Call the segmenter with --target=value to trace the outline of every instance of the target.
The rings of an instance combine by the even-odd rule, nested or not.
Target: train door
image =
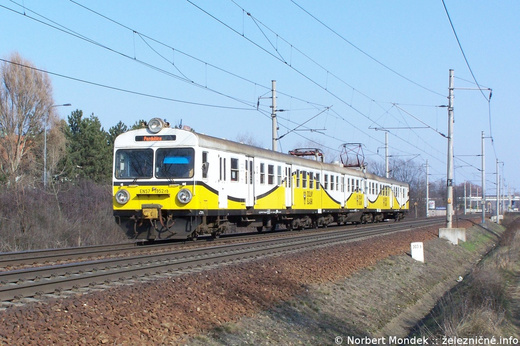
[[[285,204],[287,208],[291,208],[293,204],[292,181],[292,166],[288,163],[285,167],[284,179],[285,195]]]
[[[363,190],[364,200],[364,206],[366,209],[369,205],[369,191],[368,182],[366,178],[365,177],[362,181]]]
[[[245,183],[247,191],[246,196],[246,207],[253,207],[255,202],[254,185],[254,158],[252,157],[247,156],[245,162]]]
[[[219,187],[218,196],[219,208],[227,208],[228,201],[227,188],[227,161],[225,157],[219,156],[219,167],[220,171],[219,178]]]

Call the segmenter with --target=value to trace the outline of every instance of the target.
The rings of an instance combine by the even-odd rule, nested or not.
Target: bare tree
[[[239,134],[238,134],[236,138],[237,142],[256,147],[262,148],[262,143],[257,140],[259,139],[252,134],[248,132],[245,133]]]
[[[32,63],[24,59],[17,53],[13,53],[7,61],[0,66],[0,172],[8,182],[13,183],[19,180],[35,161],[30,159],[39,156],[34,151],[41,148],[38,144],[39,139],[50,119],[54,118],[52,111],[53,100],[51,82],[47,74],[37,70]]]

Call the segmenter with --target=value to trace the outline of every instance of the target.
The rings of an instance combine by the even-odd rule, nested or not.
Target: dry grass
[[[465,278],[463,282],[450,291],[440,300],[435,308],[426,319],[422,321],[421,326],[412,334],[434,337],[442,336],[459,337],[470,337],[479,336],[488,337],[510,335],[518,337],[520,333],[515,323],[515,312],[519,305],[514,293],[518,288],[518,276],[520,272],[518,262],[520,247],[520,218],[509,221],[497,247],[485,258],[481,261],[475,270]]]
[[[102,186],[88,181],[84,181],[73,185],[61,185],[59,190],[51,186],[45,191],[35,188],[12,188],[8,189],[4,187],[0,189],[0,252],[21,251],[25,250],[90,245],[121,241],[126,239],[116,226],[112,216],[111,195],[110,186]]]

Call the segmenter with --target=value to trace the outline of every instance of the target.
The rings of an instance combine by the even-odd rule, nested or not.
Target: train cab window
[[[260,163],[260,182],[261,184],[265,184],[265,165],[264,163]]]
[[[345,178],[343,175],[341,178],[341,192],[345,192]]]
[[[357,178],[355,181],[355,190],[358,191],[359,191],[359,181]]]
[[[300,186],[300,171],[298,170],[296,170],[296,188],[299,188]]]
[[[282,182],[282,168],[281,166],[277,166],[277,185],[280,186],[281,186]]]
[[[239,181],[239,174],[238,159],[236,158],[231,158],[231,181],[235,181],[235,182]]]
[[[330,178],[330,188],[332,192],[334,189],[334,185],[335,187],[334,183],[334,179],[335,179],[333,175],[331,175]]]
[[[314,189],[314,174],[313,172],[309,172],[309,187],[310,189]]]
[[[305,171],[303,171],[302,174],[302,188],[307,188],[307,174],[309,174]]]
[[[153,174],[153,149],[121,149],[116,151],[115,164],[115,177],[118,179],[152,178]]]
[[[339,176],[336,176],[336,191],[340,190],[339,189]]]
[[[157,150],[156,157],[156,178],[193,178],[194,158],[194,150],[191,148],[162,148]]]
[[[273,185],[274,183],[274,165],[268,165],[268,184]]]
[[[320,174],[318,173],[316,173],[316,178],[315,176],[316,184],[316,190],[319,190],[320,188]]]

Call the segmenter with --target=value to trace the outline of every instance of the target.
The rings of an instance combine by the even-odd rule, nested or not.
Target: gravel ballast
[[[268,258],[175,277],[111,288],[97,292],[10,308],[0,313],[0,342],[11,344],[235,344],[243,343],[260,344],[333,344],[335,336],[345,337],[352,333],[361,335],[396,332],[406,327],[397,321],[400,315],[418,311],[407,311],[442,282],[452,282],[470,268],[478,257],[478,252],[465,250],[437,238],[438,226],[319,248],[315,250]],[[411,242],[425,242],[426,263],[415,262],[408,255]],[[471,227],[468,221],[458,227]],[[396,325],[390,330],[383,329],[389,325]]]

